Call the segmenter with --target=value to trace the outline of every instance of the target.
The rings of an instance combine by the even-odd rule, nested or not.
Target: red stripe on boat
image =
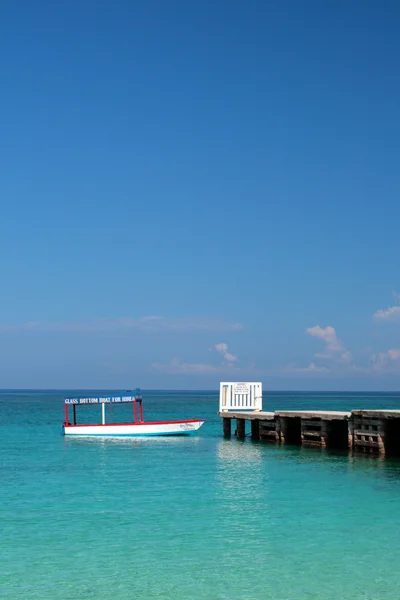
[[[64,426],[71,427],[88,427],[92,426],[99,427],[132,426],[151,425],[165,425],[187,423],[195,423],[204,422],[203,420],[195,419],[191,419],[189,420],[168,421],[156,422],[141,422],[133,423],[135,422],[118,423],[114,423],[100,424],[96,423],[76,424],[77,425],[70,424]]]

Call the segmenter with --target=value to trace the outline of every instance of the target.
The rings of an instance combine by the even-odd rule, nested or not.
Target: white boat
[[[164,421],[146,422],[143,420],[142,397],[138,392],[133,396],[127,396],[87,397],[65,398],[64,402],[65,408],[65,421],[63,425],[63,434],[70,436],[157,436],[180,435],[188,435],[198,430],[203,424],[204,420],[193,419],[170,421]],[[105,408],[107,404],[112,405],[122,404],[123,403],[133,403],[133,421],[120,423],[106,423],[106,413]],[[101,424],[78,424],[76,407],[83,405],[92,405],[99,404],[102,406],[102,420]],[[72,424],[70,421],[69,406],[73,406],[73,417]],[[139,405],[139,414],[138,416],[137,405]]]

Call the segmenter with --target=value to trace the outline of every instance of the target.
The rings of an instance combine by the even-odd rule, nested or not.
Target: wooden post
[[[328,421],[321,420],[321,434],[320,443],[322,448],[326,448],[327,446],[329,431]]]
[[[229,418],[223,418],[223,432],[224,438],[231,438],[231,419]]]
[[[348,422],[348,447],[349,451],[352,451],[353,449],[354,437],[354,426],[353,419],[349,419]]]
[[[378,451],[381,455],[386,453],[385,443],[386,439],[386,423],[384,420],[380,420],[380,422],[378,426],[378,434],[377,438],[379,446]]]
[[[243,440],[244,438],[245,440],[245,419],[236,419],[237,429],[237,439]]]
[[[259,423],[259,439],[265,441],[279,443],[280,441],[280,437],[279,420],[268,419],[270,420],[262,420],[258,421]]]
[[[356,414],[353,419],[354,423],[353,444],[355,449],[360,449],[364,451],[377,452],[381,454],[385,454],[385,439],[386,435],[385,418],[375,418],[368,415]]]
[[[279,427],[280,437],[280,442],[283,446],[286,442],[286,436],[285,419],[278,416],[277,418],[276,416],[276,420],[277,426],[276,424],[277,430]]]
[[[251,436],[252,440],[259,440],[260,438],[260,421],[257,419],[253,419],[251,422]]]

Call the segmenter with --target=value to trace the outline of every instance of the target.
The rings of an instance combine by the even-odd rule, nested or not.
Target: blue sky
[[[220,380],[262,380],[266,389],[400,389],[400,235],[400,132],[399,109],[400,4],[394,1],[227,1],[199,2],[70,1],[62,4],[40,0],[5,2],[0,23],[1,78],[0,274],[1,278],[0,353],[0,387],[216,388]]]

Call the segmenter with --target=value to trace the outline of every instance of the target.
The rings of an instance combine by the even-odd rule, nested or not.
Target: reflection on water
[[[240,442],[233,440],[221,440],[217,445],[217,457],[220,461],[225,462],[244,463],[249,462],[253,463],[262,461],[262,447],[258,444],[247,442]]]
[[[260,526],[267,530],[275,524],[270,508],[270,491],[268,466],[268,458],[262,445],[250,442],[240,442],[236,440],[222,440],[217,443],[216,450],[215,494],[215,509],[219,534],[224,541],[226,547],[226,551],[221,559],[220,567],[228,572],[233,573],[244,566],[243,559],[251,561],[252,568],[261,570],[265,568],[265,551],[252,553],[250,549],[259,545],[259,538]]]
[[[104,447],[116,445],[129,447],[146,445],[146,447],[158,445],[165,445],[172,446],[180,444],[192,446],[199,443],[202,439],[198,436],[181,436],[145,436],[141,437],[137,436],[116,437],[110,436],[65,436],[64,440],[66,447],[70,444],[75,446],[80,444],[84,445],[91,443],[100,447]]]
[[[363,454],[357,453],[348,455],[347,463],[349,471],[360,477],[367,478],[376,478],[377,482],[385,480],[387,485],[391,487],[394,486],[399,489],[400,485],[400,461],[388,458],[383,455],[368,453]]]
[[[230,520],[246,514],[247,518],[256,510],[263,510],[265,518],[267,508],[266,497],[268,490],[267,482],[268,474],[263,458],[263,450],[261,446],[253,443],[243,443],[234,441],[222,440],[217,445],[216,496],[220,507]],[[257,523],[247,520],[247,524],[242,522],[242,527],[248,529],[247,533],[252,532]]]
[[[258,476],[264,479],[268,476],[268,461],[272,460],[275,465],[283,463],[308,470],[316,470],[321,471],[352,474],[364,478],[377,477],[384,478],[400,485],[400,461],[388,458],[381,454],[356,452],[334,451],[325,449],[269,444],[258,442],[230,440],[222,440],[217,443],[217,457],[220,464],[218,473],[225,478],[225,484],[231,485],[235,477],[240,475],[242,481],[257,475],[257,465],[264,465],[258,471]]]

